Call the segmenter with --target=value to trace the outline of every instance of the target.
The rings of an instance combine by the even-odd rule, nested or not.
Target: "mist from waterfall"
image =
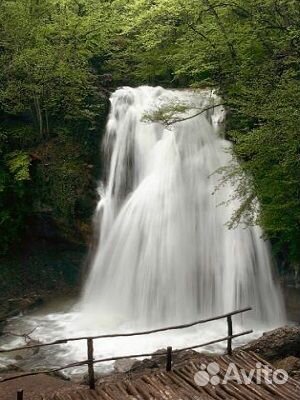
[[[80,304],[83,325],[105,328],[126,324],[132,328],[160,326],[191,321],[206,316],[212,316],[247,306],[252,306],[251,321],[272,326],[279,325],[284,318],[281,295],[273,279],[268,243],[262,239],[262,231],[258,226],[240,227],[230,230],[226,224],[240,204],[236,199],[226,203],[233,195],[235,189],[230,182],[215,192],[220,176],[216,171],[232,162],[230,143],[221,137],[220,132],[225,112],[221,106],[189,119],[198,110],[222,102],[211,90],[195,91],[180,91],[149,87],[130,88],[126,87],[118,90],[111,96],[111,110],[108,121],[104,147],[109,167],[104,183],[104,193],[98,205],[95,220],[95,228],[99,235],[96,251]],[[181,116],[182,121],[168,126],[155,122],[145,121],[145,115],[169,104],[188,104],[191,109]]]

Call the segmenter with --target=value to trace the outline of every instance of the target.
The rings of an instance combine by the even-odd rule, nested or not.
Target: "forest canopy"
[[[98,172],[88,167],[98,158],[100,135],[107,112],[107,99],[109,91],[120,85],[158,84],[167,87],[216,88],[227,107],[226,137],[233,142],[233,150],[240,163],[240,168],[225,169],[223,179],[232,179],[238,182],[238,189],[235,195],[241,199],[241,208],[237,210],[231,222],[232,228],[237,223],[259,223],[270,240],[279,259],[296,269],[300,266],[300,70],[300,2],[296,0],[196,0],[110,0],[0,0],[0,215],[1,253],[5,253],[24,236],[24,229],[32,216],[47,210],[66,232],[72,231],[75,220],[89,220],[93,206],[85,193],[93,190],[93,182]],[[256,199],[261,203],[257,214]]]

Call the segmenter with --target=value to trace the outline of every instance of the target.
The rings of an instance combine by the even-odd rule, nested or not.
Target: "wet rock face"
[[[9,318],[30,310],[34,308],[42,305],[44,301],[42,297],[38,295],[34,294],[33,295],[20,298],[9,299],[1,303],[0,310],[0,335],[2,334],[7,318]]]
[[[293,357],[300,358],[300,326],[286,326],[263,334],[260,338],[242,347],[243,350],[249,351],[253,351],[266,360],[272,363],[276,361],[285,359],[285,358],[293,356]]]

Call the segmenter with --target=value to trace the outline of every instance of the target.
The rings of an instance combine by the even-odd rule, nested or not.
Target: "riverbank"
[[[285,326],[265,333],[258,339],[250,342],[241,348],[244,350],[253,352],[269,362],[278,369],[283,369],[292,377],[300,382],[300,326]]]
[[[14,400],[17,390],[23,388],[26,397],[33,400],[43,398],[51,399],[83,399],[96,398],[99,394],[99,399],[114,398],[120,399],[117,394],[118,389],[122,391],[122,398],[131,399],[128,393],[137,395],[142,399],[150,398],[145,395],[151,388],[152,392],[159,387],[164,392],[166,381],[169,394],[178,391],[181,386],[179,385],[182,374],[190,373],[190,376],[184,376],[183,388],[187,388],[186,384],[191,384],[194,389],[201,390],[194,382],[195,373],[199,372],[202,364],[207,365],[212,362],[217,363],[221,368],[219,376],[223,376],[230,362],[236,363],[237,369],[246,368],[248,373],[250,368],[257,368],[257,361],[265,365],[265,361],[270,363],[273,369],[284,369],[288,374],[293,385],[299,387],[300,377],[300,327],[284,327],[265,333],[258,339],[239,349],[235,349],[231,357],[214,354],[200,353],[193,351],[185,351],[174,355],[173,362],[173,373],[165,373],[165,358],[154,354],[151,358],[142,361],[134,360],[121,360],[116,363],[114,372],[104,375],[97,375],[96,391],[88,391],[86,376],[82,377],[80,384],[64,380],[56,376],[43,375],[27,377],[0,383],[0,397],[9,400]],[[267,390],[269,386],[262,386],[255,382],[250,385],[239,386],[241,390],[251,389],[255,383],[258,391]],[[2,378],[9,378],[18,372],[14,371],[0,374]],[[105,397],[103,393],[108,391],[113,397]],[[165,397],[154,397],[155,399],[164,398],[178,398],[173,396]],[[149,384],[153,385],[155,381],[154,387],[149,388]],[[271,391],[277,388],[273,385]],[[222,384],[219,389],[225,388]],[[278,388],[283,388],[280,384]],[[286,397],[277,397],[281,399]],[[135,393],[131,392],[136,389]]]
[[[22,255],[15,254],[9,258],[0,259],[0,279],[1,283],[0,304],[0,332],[8,318],[30,311],[45,304],[57,295],[69,297],[74,297],[79,291],[87,253],[87,247],[82,243],[75,243],[64,241],[49,241],[42,240],[34,242]]]

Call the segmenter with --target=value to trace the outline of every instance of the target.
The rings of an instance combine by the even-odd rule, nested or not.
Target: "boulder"
[[[288,357],[294,356],[292,357],[300,358],[300,326],[285,326],[265,333],[259,338],[249,343],[241,348],[246,351],[252,351],[256,353],[264,359],[272,363],[278,360],[282,360]]]
[[[117,372],[122,372],[122,373],[130,371],[136,362],[138,362],[138,360],[136,359],[119,359],[121,360],[117,360],[114,365],[114,371]]]

